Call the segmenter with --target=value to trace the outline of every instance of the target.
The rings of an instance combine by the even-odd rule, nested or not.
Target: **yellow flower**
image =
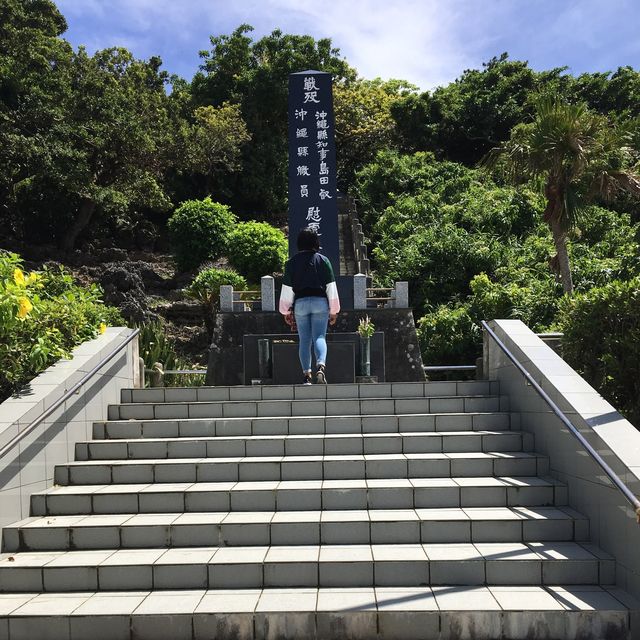
[[[27,280],[27,284],[32,284],[36,282],[38,278],[38,276],[36,272],[31,272],[28,277]]]
[[[19,268],[15,268],[14,271],[14,280],[16,284],[16,285],[24,287],[26,283],[23,271]]]
[[[22,297],[18,299],[19,308],[17,315],[19,319],[24,320],[28,314],[32,311],[33,307],[30,301],[26,297]]]
[[[107,326],[104,322],[102,323],[101,322],[98,329],[100,334],[104,334],[106,332]]]

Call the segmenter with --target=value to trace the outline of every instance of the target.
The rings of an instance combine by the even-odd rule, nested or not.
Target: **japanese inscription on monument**
[[[336,161],[331,74],[315,71],[305,71],[289,75],[289,248],[291,256],[297,250],[295,245],[298,231],[307,225],[318,232],[323,253],[330,259],[337,274],[339,265],[338,229],[336,195]]]

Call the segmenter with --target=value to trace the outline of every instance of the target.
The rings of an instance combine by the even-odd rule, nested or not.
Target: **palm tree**
[[[613,127],[605,116],[591,112],[584,104],[569,104],[558,95],[540,94],[533,98],[534,114],[532,122],[516,125],[511,132],[510,139],[491,151],[481,163],[488,168],[501,167],[508,179],[515,183],[531,180],[542,181],[547,202],[543,220],[550,226],[557,255],[550,259],[550,266],[559,277],[566,294],[574,290],[567,248],[567,235],[576,224],[584,206],[597,199],[610,199],[622,189],[640,195],[640,176],[624,168],[630,157],[630,150],[627,145],[629,131],[619,127]]]

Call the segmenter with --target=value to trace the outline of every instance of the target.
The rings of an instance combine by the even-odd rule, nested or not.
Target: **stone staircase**
[[[589,543],[589,521],[568,507],[566,486],[548,476],[548,460],[536,454],[531,435],[520,431],[495,381],[356,385],[173,388],[123,390],[121,404],[109,407],[109,421],[94,425],[94,440],[76,444],[76,461],[56,468],[56,487],[32,496],[30,518],[4,529],[0,573],[0,639],[133,639],[319,638],[470,640],[632,638],[625,594],[615,588],[615,560]]]

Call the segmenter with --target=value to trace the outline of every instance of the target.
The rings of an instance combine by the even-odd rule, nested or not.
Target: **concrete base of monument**
[[[255,380],[271,380],[271,384],[288,384],[300,382],[300,366],[298,358],[297,333],[284,333],[289,329],[278,312],[220,312],[214,318],[213,340],[210,349],[206,385],[236,385],[251,384]],[[382,382],[424,381],[424,374],[412,309],[390,309],[347,310],[340,313],[336,324],[328,333],[328,345],[327,370],[330,383],[354,382],[359,373],[359,340],[356,332],[359,321],[367,315],[375,325],[376,332],[371,341],[371,376]],[[269,340],[270,371],[261,370],[258,358],[258,340]]]

